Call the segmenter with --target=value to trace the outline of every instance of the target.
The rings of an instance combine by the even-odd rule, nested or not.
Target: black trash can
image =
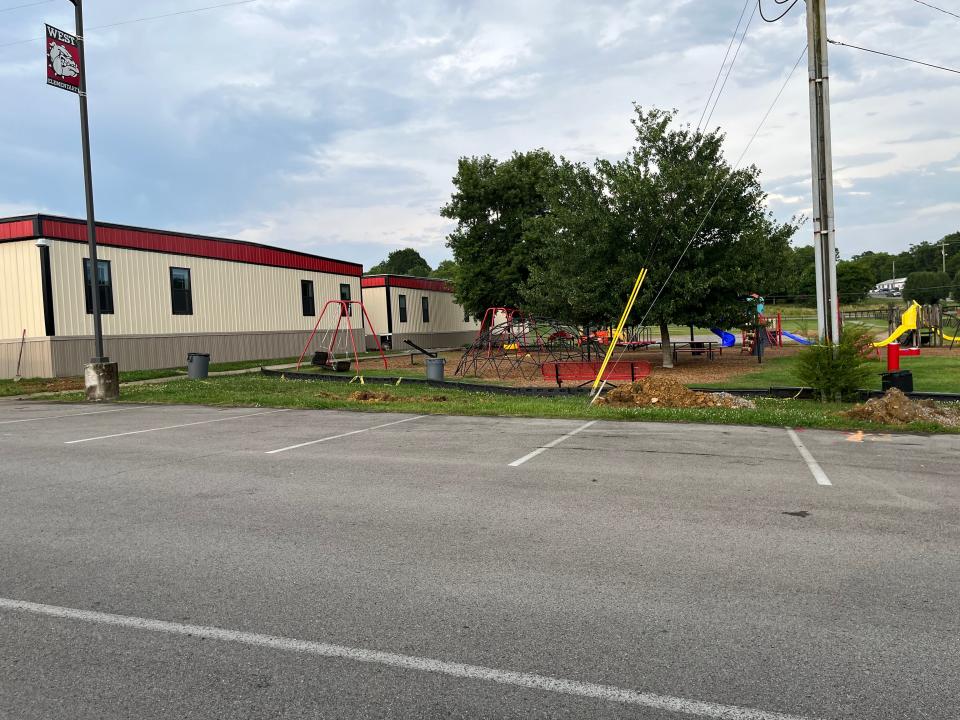
[[[187,360],[187,371],[189,379],[204,379],[208,378],[210,355],[206,353],[188,353]]]
[[[882,389],[884,392],[892,388],[896,388],[903,392],[913,392],[913,384],[912,371],[908,370],[897,370],[899,371],[886,372],[881,374],[882,384]]]

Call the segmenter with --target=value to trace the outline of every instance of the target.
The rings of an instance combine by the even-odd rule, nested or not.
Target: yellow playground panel
[[[913,331],[918,329],[918,313],[921,308],[919,304],[914,301],[908,309],[903,313],[900,324],[889,337],[881,341],[872,344],[876,347],[882,347],[896,341],[900,336],[909,331]]]

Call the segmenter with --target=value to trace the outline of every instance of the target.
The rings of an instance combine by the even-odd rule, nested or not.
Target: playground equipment
[[[387,369],[387,362],[377,334],[362,301],[351,301],[339,300],[328,300],[324,305],[313,329],[297,361],[296,370],[300,369],[302,361],[308,350],[328,309],[332,307],[336,308],[337,315],[336,326],[331,330],[325,331],[324,336],[329,339],[325,350],[317,352],[319,364],[341,372],[349,369],[349,350],[352,346],[357,376],[363,383],[355,333],[352,324],[352,306],[359,306],[361,314],[374,338],[385,369]],[[344,359],[337,361],[336,356],[338,338],[341,338]],[[341,324],[346,320],[347,330],[341,334]],[[361,338],[364,330],[361,326]]]
[[[543,363],[588,360],[590,343],[575,326],[548,319],[526,315],[513,308],[489,308],[485,313],[479,330],[472,343],[461,357],[454,374],[461,376],[469,374],[481,376],[494,375],[500,379],[516,377],[531,380],[540,375]]]
[[[782,326],[779,332],[782,337],[786,337],[800,344],[807,345],[811,345],[814,343],[808,339],[798,336],[782,329]],[[778,314],[778,325],[781,322],[779,312]],[[781,347],[782,345],[782,339],[781,341]]]
[[[721,347],[727,348],[732,347],[736,344],[736,338],[734,334],[717,328],[710,328],[711,332],[721,338]]]
[[[897,328],[885,339],[881,341],[873,343],[874,347],[884,347],[896,341],[903,335],[908,332],[917,331],[918,327],[918,314],[921,309],[920,305],[914,301],[908,309],[903,314]]]

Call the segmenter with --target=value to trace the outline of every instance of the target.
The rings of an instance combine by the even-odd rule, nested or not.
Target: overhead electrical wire
[[[735,164],[701,220],[696,230],[686,245],[683,251],[673,267],[667,278],[661,285],[660,289],[641,320],[640,325],[642,326],[685,255],[696,238],[719,199],[731,181],[747,153],[772,112],[807,52],[807,48],[806,45],[782,85]]]
[[[715,197],[701,219],[695,231],[686,245],[642,317],[638,325],[643,327],[647,319],[691,246],[698,236],[715,206],[735,175],[747,153],[767,121],[807,53],[806,44],[762,118]],[[606,379],[593,397],[594,401],[605,388]],[[620,349],[615,362],[623,356],[624,348]],[[617,338],[612,338],[611,342],[616,342]]]
[[[40,0],[35,2],[0,8],[0,13],[2,13],[16,10],[26,8],[52,3],[55,0]]]
[[[828,39],[829,43],[840,46],[847,47],[863,51],[912,63],[957,74],[960,74],[960,69],[956,69],[901,56],[834,40]]]
[[[742,10],[735,28],[728,44],[724,57],[718,70],[712,87],[697,125],[698,132],[700,129],[710,104],[722,74],[734,42],[737,36],[748,6],[752,0],[745,0]]]
[[[146,16],[128,20],[104,24],[85,28],[85,33],[93,30],[106,29],[126,25],[207,11],[229,7],[250,4],[259,0],[234,0],[234,1],[205,6],[151,16]],[[43,40],[43,36],[0,44],[0,48],[35,42]]]
[[[922,0],[913,0],[917,3],[938,11],[945,14],[950,15],[956,18],[960,19],[960,14],[947,10],[931,4]]]
[[[723,92],[731,74],[734,66],[738,57],[751,23],[756,12],[758,5],[755,5],[748,19],[733,57],[728,67],[722,83],[714,101],[713,105],[703,125],[704,129],[708,125],[716,109]]]
[[[772,23],[778,22],[791,12],[791,11],[797,4],[800,0],[793,0],[789,7],[782,11],[780,15],[774,18],[768,18],[763,11],[763,0],[757,0],[757,2],[760,12],[761,17],[765,22]],[[775,0],[776,5],[783,5],[791,0]]]

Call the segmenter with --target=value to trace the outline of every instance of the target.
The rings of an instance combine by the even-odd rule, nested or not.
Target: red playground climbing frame
[[[385,369],[387,369],[387,361],[377,334],[362,301],[336,300],[328,300],[324,305],[308,340],[298,359],[296,370],[300,369],[302,361],[312,342],[327,310],[331,306],[336,306],[338,314],[337,322],[332,334],[327,350],[328,356],[332,358],[336,340],[341,328],[344,319],[346,319],[346,331],[349,335],[354,352],[357,374],[360,374],[359,364],[360,360],[352,325],[349,306],[354,305],[359,306],[367,327],[369,327],[374,338]]]

